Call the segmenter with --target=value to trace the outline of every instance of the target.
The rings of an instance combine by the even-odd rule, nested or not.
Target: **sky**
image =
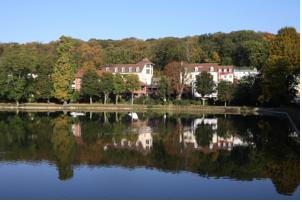
[[[45,43],[56,40],[62,35],[68,36],[84,40],[88,40],[92,38],[101,39],[120,39],[134,37],[142,39],[167,37],[168,36],[181,37],[218,32],[228,32],[246,29],[251,30],[275,33],[281,28],[287,26],[295,27],[299,32],[300,28],[300,9],[299,0],[47,0],[0,0],[0,6],[1,10],[0,15],[0,42],[4,43],[9,42],[14,42],[23,43],[35,41]]]

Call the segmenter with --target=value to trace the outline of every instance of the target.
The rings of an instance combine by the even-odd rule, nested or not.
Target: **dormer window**
[[[232,72],[232,69],[229,69],[229,72]]]
[[[217,71],[221,72],[223,70],[220,69]]]
[[[122,72],[125,72],[125,68],[123,66],[122,68]]]
[[[129,72],[132,72],[132,67],[129,67]]]
[[[106,71],[109,71],[109,67],[106,67]]]
[[[210,72],[213,72],[214,71],[214,67],[210,67]]]
[[[115,74],[117,71],[118,73],[118,68],[116,66],[114,69]]]
[[[136,67],[136,72],[139,72],[140,70],[140,68],[138,67]]]
[[[224,72],[227,72],[227,69],[224,69]]]
[[[195,67],[195,72],[198,72],[198,67]]]

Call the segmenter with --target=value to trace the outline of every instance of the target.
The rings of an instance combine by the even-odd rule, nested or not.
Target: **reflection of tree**
[[[299,178],[300,180],[299,172],[300,174],[299,163],[298,159],[288,159],[288,160],[281,162],[276,162],[269,160],[266,164],[266,171],[267,175],[271,178],[275,186],[278,193],[280,193],[288,195],[292,194],[299,185],[300,183]]]
[[[227,138],[231,136],[235,135],[234,124],[231,119],[227,118],[218,118],[218,123],[217,121],[218,126],[217,131],[218,136]]]
[[[35,114],[34,119],[21,113],[19,115],[9,114],[0,115],[0,151],[10,151],[0,155],[3,160],[16,160],[29,161],[44,160],[51,161],[56,160],[60,179],[67,179],[73,176],[73,163],[95,165],[118,165],[131,168],[142,166],[176,172],[183,170],[197,173],[202,176],[219,177],[227,177],[240,180],[251,180],[257,178],[268,178],[272,180],[279,194],[292,194],[299,185],[299,144],[287,135],[292,131],[283,119],[260,116],[250,116],[244,117],[238,116],[218,117],[218,130],[222,130],[223,137],[228,137],[228,134],[234,135],[238,138],[248,140],[251,146],[235,146],[231,151],[221,150],[209,153],[203,153],[199,150],[181,150],[179,135],[191,126],[194,117],[169,115],[163,122],[162,115],[151,114],[145,114],[148,126],[153,129],[153,149],[148,153],[143,153],[139,150],[134,150],[128,147],[110,148],[104,152],[104,144],[112,143],[112,139],[118,140],[125,139],[133,142],[137,140],[137,131],[138,125],[130,125],[131,121],[123,118],[118,122],[114,122],[115,114],[107,113],[108,122],[104,125],[102,117],[93,116],[91,120],[84,117],[79,118],[82,126],[82,137],[86,144],[76,149],[75,141],[71,133],[68,117],[58,117],[57,113],[48,117],[43,114]],[[200,145],[208,145],[209,141],[213,132],[210,125],[204,124],[198,126],[195,132],[196,139]],[[49,125],[49,120],[53,120],[53,125]]]
[[[64,116],[66,117],[59,117],[54,119],[53,122],[54,126],[53,130],[53,134],[51,140],[53,146],[53,150],[57,161],[57,163],[59,174],[59,179],[63,180],[67,180],[73,176],[73,173],[72,162],[74,158],[76,146],[74,138],[72,135],[70,130],[68,121],[68,117]]]
[[[213,134],[213,131],[211,125],[205,124],[199,124],[195,131],[196,142],[197,140],[198,145],[203,146],[201,147],[207,146],[211,143]]]

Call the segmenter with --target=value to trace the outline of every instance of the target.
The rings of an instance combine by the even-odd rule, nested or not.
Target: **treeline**
[[[254,81],[249,81],[254,85],[243,83],[237,91],[246,93],[244,98],[236,102],[244,104],[271,104],[275,105],[288,104],[295,94],[295,88],[299,74],[299,52],[300,34],[293,28],[284,28],[279,30],[277,35],[261,32],[257,32],[245,30],[228,33],[219,33],[180,38],[169,37],[165,38],[141,40],[134,38],[119,40],[99,40],[93,39],[86,41],[63,36],[59,40],[44,44],[35,42],[24,44],[10,43],[0,44],[0,98],[2,102],[13,101],[21,101],[28,102],[53,100],[59,102],[76,102],[80,96],[71,87],[77,68],[95,69],[101,65],[117,63],[136,63],[146,56],[155,64],[155,76],[159,77],[166,74],[172,89],[172,97],[180,99],[186,87],[181,84],[179,80],[171,78],[172,71],[177,72],[181,69],[170,64],[174,62],[185,61],[190,63],[211,62],[228,65],[256,67],[262,74]]]

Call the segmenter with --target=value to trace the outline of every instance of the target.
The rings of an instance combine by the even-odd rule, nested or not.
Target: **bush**
[[[174,100],[173,103],[175,105],[190,105],[191,103],[191,101],[189,100]]]

